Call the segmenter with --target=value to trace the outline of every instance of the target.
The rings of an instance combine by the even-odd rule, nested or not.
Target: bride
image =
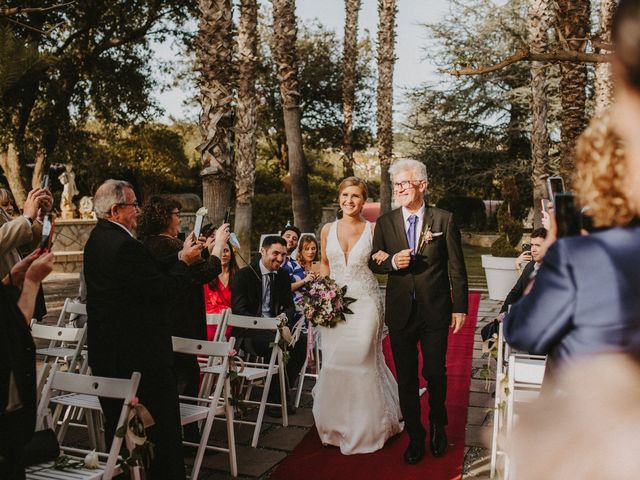
[[[323,444],[339,446],[342,454],[369,453],[382,448],[388,438],[403,430],[396,382],[386,365],[382,352],[383,306],[376,278],[368,267],[372,246],[373,224],[364,220],[361,214],[367,195],[366,183],[355,177],[349,177],[342,181],[337,192],[343,218],[323,227],[321,233],[321,249],[322,253],[321,274],[331,276],[340,286],[348,285],[347,296],[357,299],[350,307],[354,314],[346,314],[346,320],[333,328],[321,328],[322,366],[318,381],[313,391],[314,400],[313,413],[318,432]],[[382,262],[387,254],[379,251],[373,258]]]

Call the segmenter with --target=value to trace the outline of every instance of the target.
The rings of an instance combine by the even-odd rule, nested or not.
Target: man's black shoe
[[[405,463],[413,465],[417,463],[424,458],[425,454],[425,445],[424,440],[420,441],[410,441],[409,445],[406,450],[404,454],[404,459]]]
[[[439,457],[443,456],[447,447],[448,443],[446,434],[443,426],[439,425],[430,425],[430,449],[434,457]]]

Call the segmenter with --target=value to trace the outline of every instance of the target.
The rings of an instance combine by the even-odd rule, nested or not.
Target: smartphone
[[[208,209],[205,207],[200,207],[196,213],[195,225],[194,228],[195,238],[196,242],[199,239],[204,221],[204,217],[208,214]]]
[[[223,223],[226,224],[230,223],[230,213],[231,215],[230,209],[226,209],[228,210],[225,212]]]
[[[523,243],[522,246],[522,251],[525,252],[530,252],[531,250],[531,244],[529,243]]]
[[[557,226],[557,237],[576,236],[580,234],[581,224],[581,212],[576,207],[573,194],[567,193],[556,193],[554,199],[554,207]]]
[[[551,176],[546,179],[547,184],[547,188],[549,195],[549,199],[553,201],[556,194],[563,193],[565,192],[564,183],[562,177],[558,176]]]
[[[50,184],[50,179],[49,174],[44,174],[42,179],[41,186],[42,189],[46,189],[49,188]]]
[[[39,247],[42,253],[46,252],[51,250],[53,234],[53,223],[51,220],[49,215],[45,215],[43,222],[42,233],[40,242]]]

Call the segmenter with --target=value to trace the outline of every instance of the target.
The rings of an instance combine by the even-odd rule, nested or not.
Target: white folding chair
[[[197,480],[205,449],[227,452],[229,456],[230,469],[233,477],[237,477],[237,465],[234,430],[234,418],[233,407],[229,404],[230,386],[228,375],[229,354],[232,350],[236,339],[232,338],[229,342],[212,342],[176,337],[172,337],[174,352],[208,357],[212,362],[217,359],[216,365],[220,371],[211,394],[204,389],[204,383],[201,389],[201,395],[194,397],[180,395],[180,410],[181,422],[183,426],[192,423],[203,423],[201,431],[201,439],[199,444],[183,440],[183,444],[198,447],[191,476],[192,480]],[[215,417],[223,414],[226,418],[228,448],[207,445]],[[204,376],[214,376],[210,372]]]
[[[506,406],[504,402],[502,382],[506,381],[506,372],[505,370],[506,364],[504,360],[505,356],[505,350],[508,346],[505,341],[503,331],[503,325],[500,321],[498,333],[497,346],[495,388],[495,392],[493,418],[493,424],[490,465],[490,478],[494,478],[496,471],[498,455],[505,456],[505,462],[508,460],[504,451],[500,449],[499,442],[499,437],[502,433],[504,427]]]
[[[123,426],[127,419],[131,399],[135,397],[140,380],[140,373],[133,372],[131,379],[116,379],[86,375],[60,372],[58,366],[54,364],[38,407],[38,426],[46,425],[52,429],[53,421],[49,407],[51,398],[54,391],[64,391],[87,395],[100,396],[124,401],[118,425]],[[97,454],[100,460],[98,468],[94,469],[81,468],[68,471],[61,471],[53,468],[54,462],[46,462],[26,468],[26,478],[30,480],[63,479],[108,480],[121,473],[121,469],[118,464],[123,438],[115,436],[108,452]],[[61,449],[64,454],[75,457],[81,461],[90,451],[62,445]]]
[[[546,356],[523,354],[525,353],[512,353],[509,357],[508,374],[507,372],[508,384],[507,407],[507,434],[511,433],[515,420],[516,415],[515,408],[517,403],[530,403],[538,398],[541,390],[546,366]]]
[[[66,298],[62,309],[59,315],[56,325],[60,327],[67,325],[71,325],[73,321],[72,315],[78,316],[82,315],[83,316],[87,316],[86,304],[81,303],[75,300],[70,298]],[[71,326],[77,326],[76,324]]]
[[[213,314],[206,314],[206,324],[212,326],[216,326],[216,331],[211,341],[224,341],[225,339],[224,330],[223,325],[225,324],[227,316],[230,312],[229,308],[221,313]]]
[[[60,326],[43,325],[36,323],[32,323],[31,330],[33,339],[49,340],[49,346],[44,348],[37,349],[35,354],[43,356],[45,362],[57,361],[62,360],[66,362],[68,367],[68,371],[74,372],[78,366],[78,361],[83,357],[83,351],[86,341],[86,325],[80,328]],[[82,374],[85,367],[86,369],[86,361],[79,365]]]
[[[321,368],[321,351],[319,346],[320,344],[320,330],[309,324],[307,332],[307,335],[315,335],[313,352],[314,356],[315,369],[315,373],[307,372],[308,364],[308,357],[306,358],[299,375],[295,403],[296,408],[298,408],[301,400],[305,378],[311,378],[317,381]]]
[[[224,329],[228,326],[244,329],[269,331],[274,332],[275,338],[268,363],[262,362],[246,362],[244,370],[238,373],[239,377],[249,383],[243,402],[247,404],[259,405],[258,414],[256,421],[242,420],[235,420],[236,423],[255,425],[252,441],[252,447],[256,447],[266,407],[271,406],[281,407],[283,426],[288,426],[288,419],[286,401],[286,390],[285,375],[282,352],[278,345],[280,335],[278,327],[281,320],[274,318],[250,317],[229,313]],[[267,398],[273,375],[278,375],[280,386],[281,403],[268,403]],[[254,401],[250,399],[251,389],[261,383],[263,390],[260,401]],[[220,365],[203,368],[202,372],[219,374],[222,370]]]

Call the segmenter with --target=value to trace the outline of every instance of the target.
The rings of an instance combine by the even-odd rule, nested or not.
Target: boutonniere
[[[433,234],[431,229],[431,225],[427,225],[425,221],[425,226],[422,231],[419,239],[417,253],[421,253],[426,245],[433,239]]]

